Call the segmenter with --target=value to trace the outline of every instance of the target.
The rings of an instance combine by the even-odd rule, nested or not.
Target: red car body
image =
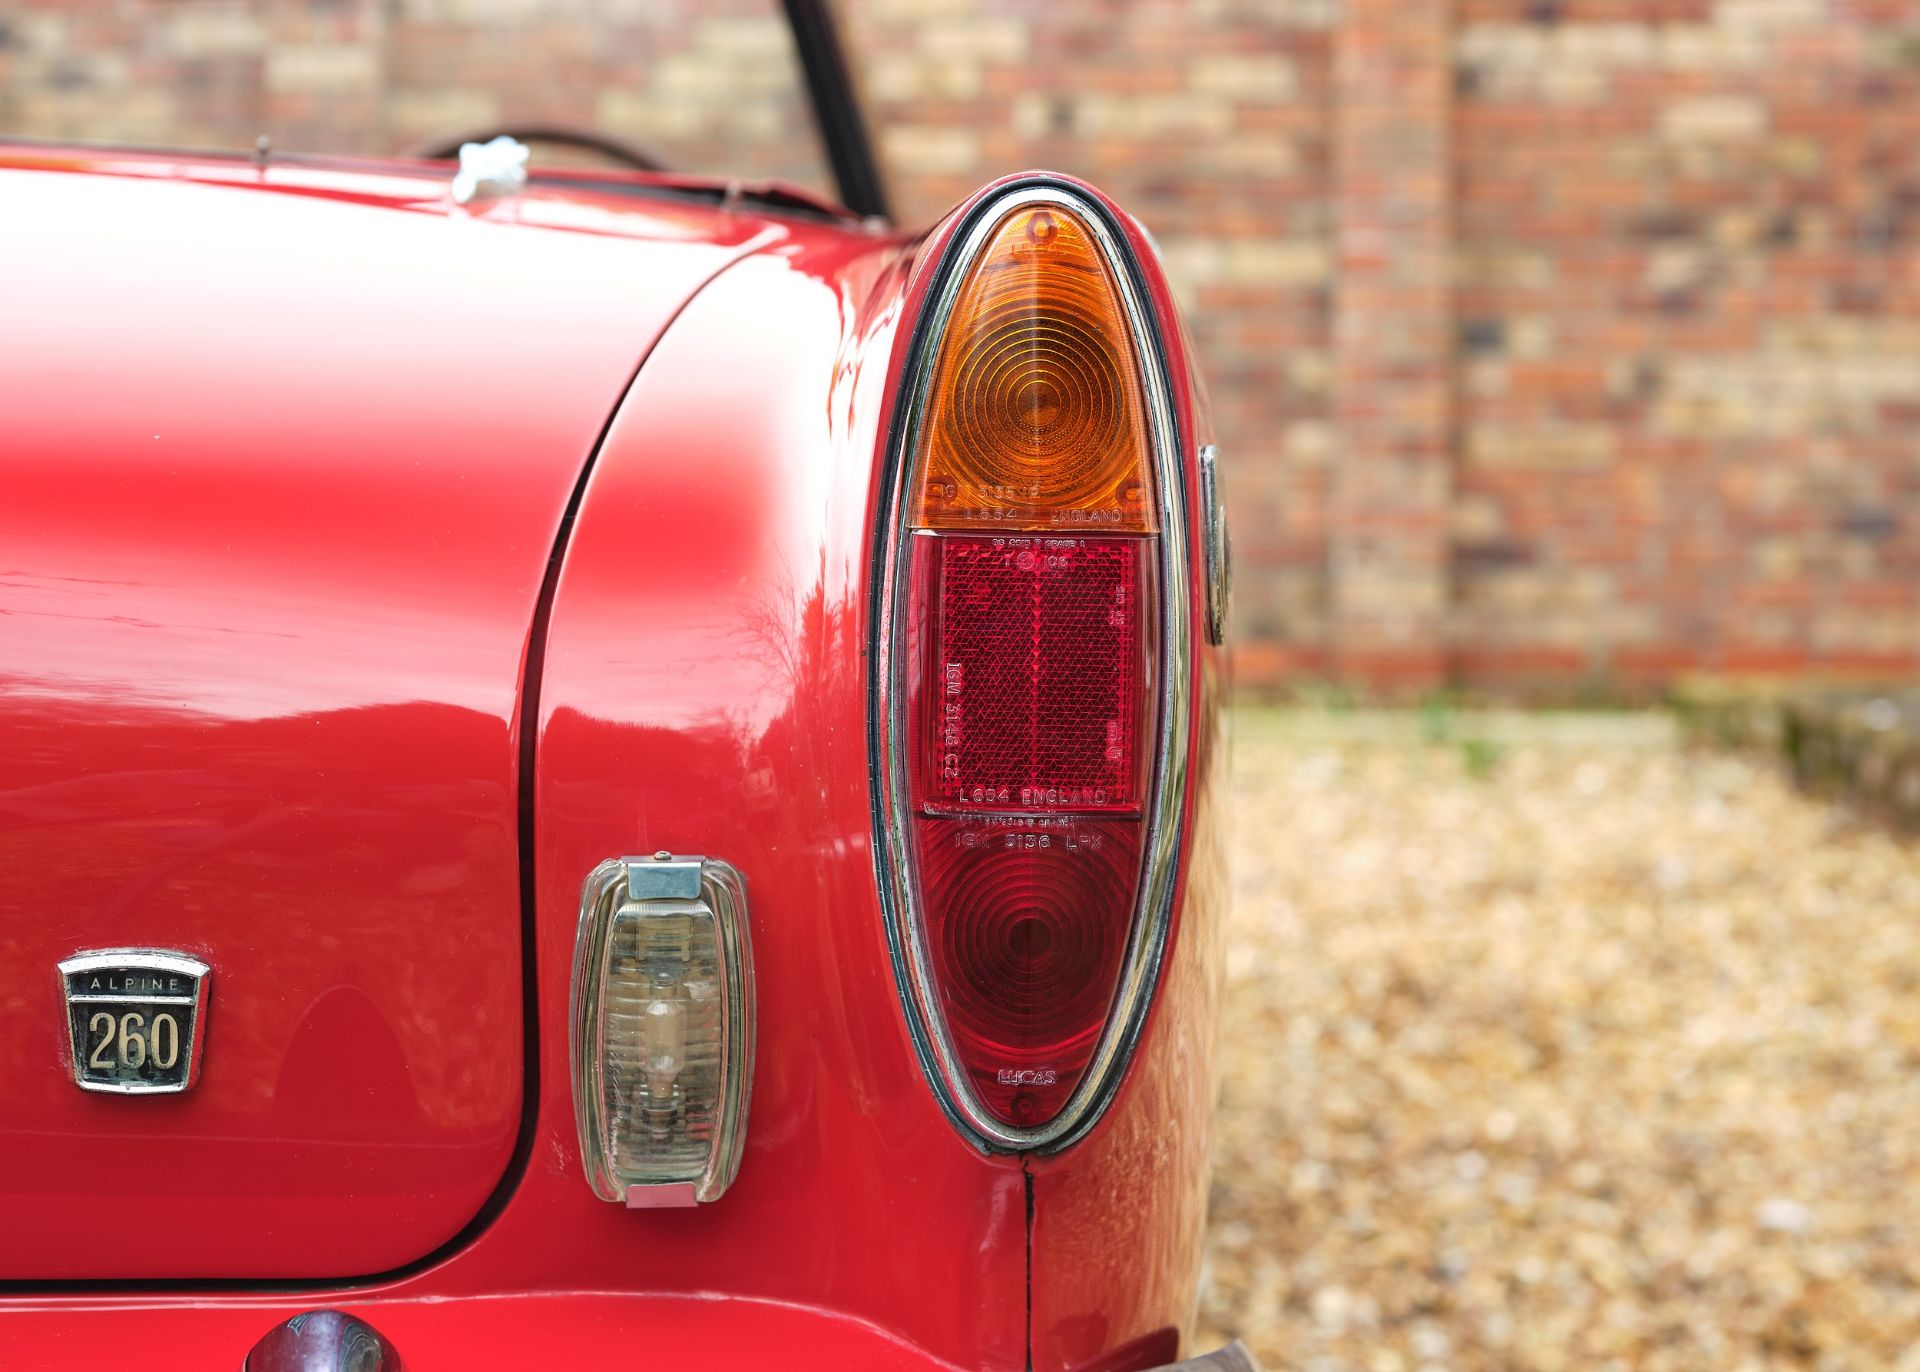
[[[1170,936],[1139,1042],[1111,1105],[1084,1139],[1050,1156],[982,1152],[948,1121],[914,1055],[876,885],[867,667],[880,472],[911,324],[960,212],[913,238],[821,206],[726,201],[697,182],[636,174],[544,181],[485,214],[452,205],[444,165],[227,158],[0,147],[0,569],[0,942],[10,980],[0,992],[0,1365],[231,1368],[281,1319],[327,1306],[379,1328],[412,1368],[643,1363],[813,1367],[1134,1368],[1176,1360],[1191,1319],[1205,1208],[1223,916],[1219,649],[1194,636],[1189,777]],[[583,876],[607,855],[661,849],[723,856],[751,879],[758,1047],[740,1178],[719,1204],[658,1212],[606,1205],[583,1182],[567,1063],[568,978]],[[202,1080],[189,1094],[136,1102],[74,1090],[52,965],[79,947],[163,939],[219,966]],[[1171,299],[1147,239],[1123,217],[1165,343],[1187,461],[1211,438]],[[1199,560],[1183,593],[1205,611]]]

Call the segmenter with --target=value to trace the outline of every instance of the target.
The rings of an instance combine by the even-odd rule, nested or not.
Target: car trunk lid
[[[571,499],[600,432],[647,348],[701,283],[770,232],[765,222],[669,202],[538,192],[475,217],[449,205],[443,180],[391,173],[0,150],[9,249],[0,264],[0,752],[1,990],[0,1207],[7,1215],[0,1279],[310,1278],[377,1274],[422,1259],[469,1227],[509,1173],[525,1099],[519,729],[543,583]],[[209,965],[198,1080],[183,1093],[131,1096],[85,1091],[76,1083],[58,962],[80,952],[122,947],[173,950]]]

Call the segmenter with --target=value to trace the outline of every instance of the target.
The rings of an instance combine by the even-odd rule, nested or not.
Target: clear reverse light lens
[[[586,1174],[597,1195],[635,1207],[681,1206],[718,1199],[738,1172],[751,1082],[753,1043],[752,976],[743,879],[733,867],[717,860],[661,854],[605,862],[588,877],[583,893],[572,990],[572,1066],[576,1113]]]

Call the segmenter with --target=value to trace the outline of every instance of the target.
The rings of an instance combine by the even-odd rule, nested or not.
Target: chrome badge
[[[209,964],[184,953],[150,949],[109,949],[76,954],[58,963],[68,1020],[69,1037],[75,1082],[84,1090],[128,1095],[178,1093],[189,1089],[196,1077],[210,973]]]

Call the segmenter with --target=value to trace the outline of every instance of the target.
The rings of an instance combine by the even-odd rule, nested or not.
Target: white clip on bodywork
[[[478,201],[519,194],[527,185],[530,150],[526,145],[508,136],[501,136],[484,143],[465,143],[459,149],[459,168],[452,182],[451,192],[455,203],[466,206]]]

